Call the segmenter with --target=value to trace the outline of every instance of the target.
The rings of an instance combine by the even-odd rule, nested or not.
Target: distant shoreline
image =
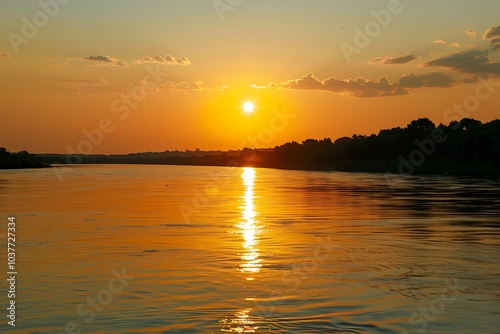
[[[15,170],[24,169],[22,170],[29,169],[37,169],[50,168],[54,167],[49,164],[42,164],[42,166],[38,166],[22,167],[1,167],[0,170]]]
[[[177,166],[201,166],[224,167],[250,167],[289,170],[335,172],[370,173],[379,174],[402,175],[406,176],[413,175],[454,176],[488,178],[493,178],[500,177],[500,171],[493,166],[489,165],[466,164],[462,165],[458,164],[450,169],[450,165],[449,161],[437,161],[429,162],[417,168],[411,173],[398,173],[398,160],[387,160],[381,161],[377,160],[363,161],[348,161],[340,162],[324,166],[285,166],[273,164],[262,164],[250,163],[233,159],[223,163],[207,163],[179,162],[175,163],[153,162],[142,162],[104,161],[97,162],[93,161],[82,162],[80,165],[101,165],[105,164],[116,165],[154,165]],[[74,164],[68,164],[57,162],[57,164],[63,165],[74,166]]]
[[[17,168],[42,167],[49,164],[143,164],[217,166],[245,166],[300,170],[306,170],[389,173],[404,175],[424,174],[487,177],[500,177],[500,118],[486,123],[469,118],[465,118],[460,121],[452,121],[447,125],[440,124],[437,126],[427,118],[421,118],[410,122],[407,126],[381,130],[378,134],[343,137],[333,141],[329,138],[319,139],[307,139],[300,143],[294,141],[272,148],[248,148],[226,151],[203,151],[199,150],[152,152],[107,155],[97,154],[33,154],[23,151],[16,153],[10,153],[0,147],[0,168]]]
[[[37,157],[37,156],[26,151],[15,152],[11,152],[7,151],[4,147],[0,147],[0,170],[19,169],[45,168],[51,167],[49,163],[45,163],[42,158]]]

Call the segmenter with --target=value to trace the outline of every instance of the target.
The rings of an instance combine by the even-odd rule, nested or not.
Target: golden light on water
[[[242,237],[242,244],[243,250],[241,254],[241,262],[239,270],[246,275],[245,279],[250,281],[255,279],[254,275],[258,273],[262,267],[261,260],[259,257],[258,240],[259,227],[256,218],[258,213],[256,210],[254,202],[254,189],[256,174],[254,168],[245,167],[241,176],[244,189],[244,193],[241,197],[243,202],[241,206],[241,221],[237,226]],[[255,333],[258,328],[255,323],[250,314],[252,309],[248,308],[234,314],[234,316],[228,317],[221,321],[223,325],[222,332],[241,333]]]
[[[245,190],[243,197],[244,202],[242,208],[242,217],[243,221],[239,224],[244,239],[243,244],[244,251],[241,257],[244,262],[240,267],[242,272],[249,273],[259,273],[261,266],[258,249],[256,247],[258,243],[258,239],[256,237],[258,230],[257,222],[255,218],[257,214],[254,204],[254,194],[255,172],[253,168],[248,167],[243,169],[242,177]],[[248,280],[252,280],[254,277],[247,277]]]
[[[253,324],[256,324],[249,316],[251,309],[248,309],[241,311],[234,315],[234,318],[227,318],[221,321],[225,325],[221,330],[222,332],[243,333],[254,333],[259,328]]]

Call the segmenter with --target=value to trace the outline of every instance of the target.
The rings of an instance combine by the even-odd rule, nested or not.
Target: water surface
[[[0,205],[5,227],[9,215],[16,215],[18,250],[18,325],[13,333],[64,333],[68,323],[84,333],[417,333],[499,333],[500,321],[500,181],[428,176],[396,178],[384,175],[243,168],[130,165],[84,165],[76,167],[59,182],[53,169],[0,171]],[[132,277],[119,293],[109,293],[114,270]],[[95,298],[97,304],[92,309],[88,304]]]

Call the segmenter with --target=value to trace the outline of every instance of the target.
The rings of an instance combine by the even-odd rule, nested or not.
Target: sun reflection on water
[[[221,330],[222,332],[241,333],[255,333],[259,326],[255,326],[255,321],[252,320],[249,313],[250,313],[251,309],[246,309],[235,314],[233,318],[227,318],[221,321],[225,325]]]
[[[243,262],[240,266],[240,270],[245,273],[255,274],[259,272],[262,265],[260,262],[259,254],[257,246],[258,240],[256,236],[258,232],[257,220],[255,218],[257,214],[254,204],[254,194],[255,172],[254,168],[244,168],[242,174],[243,184],[245,188],[245,192],[243,196],[244,202],[242,209],[242,215],[243,221],[238,225],[241,229],[244,240],[243,244],[244,250],[242,257]],[[250,276],[246,279],[251,280],[254,278]]]
[[[258,242],[259,226],[256,218],[258,213],[254,204],[254,198],[255,170],[252,168],[243,168],[242,179],[245,192],[241,197],[243,203],[240,207],[241,211],[241,220],[237,225],[239,233],[242,237],[242,244],[243,250],[241,253],[241,263],[238,270],[247,275],[245,279],[250,281],[254,280],[254,275],[258,273],[262,266],[259,256]],[[223,325],[220,332],[243,333],[254,333],[260,328],[256,325],[255,318],[251,314],[252,308],[246,308],[220,321]]]

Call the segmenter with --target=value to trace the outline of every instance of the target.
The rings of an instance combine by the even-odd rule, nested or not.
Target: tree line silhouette
[[[461,175],[500,176],[500,120],[494,120],[486,123],[470,118],[465,118],[460,121],[453,121],[446,125],[442,124],[436,125],[427,118],[420,118],[411,122],[405,127],[396,127],[389,129],[380,130],[378,134],[366,135],[355,135],[339,138],[333,141],[329,138],[319,139],[308,139],[300,143],[294,141],[272,148],[247,148],[237,151],[173,151],[136,153],[124,155],[84,155],[44,154],[35,156],[45,163],[72,163],[76,162],[85,164],[159,164],[182,165],[239,166],[269,167],[291,169],[352,171],[365,172],[387,172],[409,174],[417,173],[440,174],[446,173]],[[40,166],[40,162],[24,151],[8,155],[8,159],[4,158],[5,150],[0,154],[1,168],[7,165],[19,165],[26,166],[30,164]]]
[[[24,150],[16,153],[12,153],[8,151],[3,147],[0,147],[0,169],[7,169],[30,168],[40,168],[45,167],[41,159],[37,157],[33,154],[31,154]]]
[[[273,151],[265,160],[277,166],[284,165],[292,168],[352,170],[363,171],[385,171],[398,172],[401,164],[413,164],[415,172],[436,172],[441,173],[454,171],[460,174],[461,170],[474,170],[480,174],[498,174],[500,167],[500,120],[496,120],[483,124],[479,121],[469,118],[465,118],[460,121],[453,121],[446,125],[441,124],[437,126],[427,118],[421,118],[413,121],[403,128],[399,127],[383,130],[370,136],[360,135],[339,138],[332,142],[329,137],[321,140],[307,139],[301,143],[291,142],[275,147]]]

